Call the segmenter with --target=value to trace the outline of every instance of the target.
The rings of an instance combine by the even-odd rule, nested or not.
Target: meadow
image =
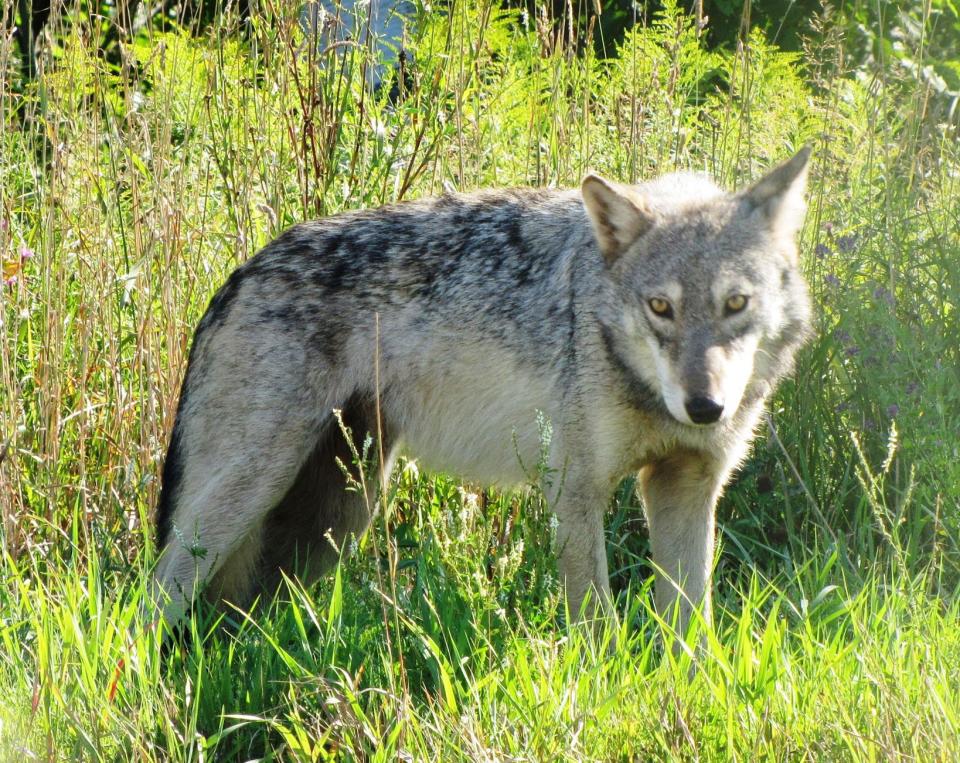
[[[219,760],[960,760],[960,346],[960,22],[951,3],[828,7],[811,21],[803,50],[789,53],[748,23],[737,45],[710,46],[697,21],[672,2],[618,39],[599,45],[589,18],[560,23],[484,1],[420,6],[406,38],[407,58],[376,93],[365,86],[371,52],[358,44],[319,48],[303,35],[295,5],[263,0],[247,20],[226,12],[200,32],[169,23],[146,27],[108,56],[99,51],[102,27],[76,10],[51,20],[33,77],[24,77],[12,35],[0,37],[0,632],[0,760],[214,761]],[[629,183],[679,168],[707,171],[729,188],[740,187],[807,142],[815,148],[801,253],[817,312],[815,335],[773,401],[764,430],[720,505],[713,625],[699,624],[704,650],[670,649],[676,636],[654,610],[642,508],[629,480],[620,487],[607,518],[608,552],[620,617],[617,648],[567,625],[556,571],[554,525],[536,484],[502,494],[402,463],[382,490],[372,475],[360,486],[378,511],[373,528],[334,576],[306,591],[294,581],[253,615],[197,611],[187,625],[192,637],[162,658],[157,631],[141,615],[155,553],[151,523],[162,463],[193,328],[228,273],[285,228],[304,219],[452,190],[519,185],[574,186],[589,169]]]

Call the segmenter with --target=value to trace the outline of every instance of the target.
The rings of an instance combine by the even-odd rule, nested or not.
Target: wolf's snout
[[[695,397],[685,401],[685,408],[688,415],[693,422],[697,424],[712,424],[719,420],[724,408],[722,404],[715,401],[707,397]]]

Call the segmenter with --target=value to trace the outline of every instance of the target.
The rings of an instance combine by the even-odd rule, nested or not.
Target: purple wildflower
[[[825,282],[830,286],[835,287],[839,287],[841,282],[839,278],[834,273],[830,273],[825,276]]]
[[[894,418],[900,413],[900,408],[898,404],[894,403],[894,404],[889,405],[886,409],[887,416],[890,418]]]
[[[830,249],[826,244],[822,243],[818,243],[815,248],[815,254],[818,259],[822,259],[830,254]]]
[[[833,331],[833,336],[836,341],[843,345],[848,345],[851,341],[851,336],[849,332],[843,329],[839,328]]]
[[[829,235],[831,235],[833,231],[834,225],[833,223],[828,221],[824,224],[824,228],[825,232]]]
[[[918,382],[914,381],[910,381],[906,386],[905,391],[907,395],[913,395],[918,391],[920,386]]]
[[[25,261],[29,260],[35,256],[35,253],[32,249],[25,245],[22,245],[19,251],[21,261],[25,262]]]
[[[18,281],[18,275],[12,275],[4,281],[4,285],[11,288],[15,286]]]
[[[873,295],[874,299],[883,301],[892,307],[894,304],[894,296],[889,290],[882,286],[877,286],[873,291]]]
[[[857,239],[855,235],[846,235],[838,238],[837,241],[837,245],[840,252],[845,253],[853,252]]]
[[[860,354],[861,351],[858,345],[850,345],[845,348],[845,352],[848,357],[854,357]]]

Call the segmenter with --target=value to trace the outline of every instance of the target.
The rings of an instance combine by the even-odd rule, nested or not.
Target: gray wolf
[[[628,187],[589,174],[577,190],[499,190],[434,198],[341,215],[293,226],[233,273],[213,298],[195,333],[164,469],[157,519],[161,557],[155,575],[168,622],[179,619],[201,585],[209,598],[247,604],[256,595],[273,593],[283,570],[308,582],[337,562],[343,542],[368,528],[368,503],[349,490],[337,460],[352,461],[335,409],[359,442],[368,433],[377,437],[387,473],[399,453],[476,483],[510,485],[527,480],[522,464],[537,464],[541,444],[538,413],[553,425],[546,466],[560,476],[546,496],[557,519],[558,564],[571,614],[586,618],[605,614],[611,606],[602,517],[615,486],[625,475],[638,474],[656,569],[655,603],[666,613],[676,604],[681,628],[699,605],[709,618],[709,584],[714,546],[715,505],[731,472],[744,459],[767,397],[788,369],[809,328],[810,302],[798,265],[796,237],[802,222],[809,149],[804,149],[741,193],[725,193],[704,177],[683,173]]]

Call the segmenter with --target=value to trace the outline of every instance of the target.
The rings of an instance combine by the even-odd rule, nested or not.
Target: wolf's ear
[[[802,224],[806,208],[804,197],[811,147],[807,145],[791,158],[775,168],[740,195],[751,207],[766,218],[777,233],[792,237],[796,234]]]
[[[629,245],[650,228],[653,222],[653,216],[643,200],[628,188],[610,182],[594,174],[588,174],[583,180],[581,188],[584,205],[592,224],[599,247],[608,265],[616,261]]]

